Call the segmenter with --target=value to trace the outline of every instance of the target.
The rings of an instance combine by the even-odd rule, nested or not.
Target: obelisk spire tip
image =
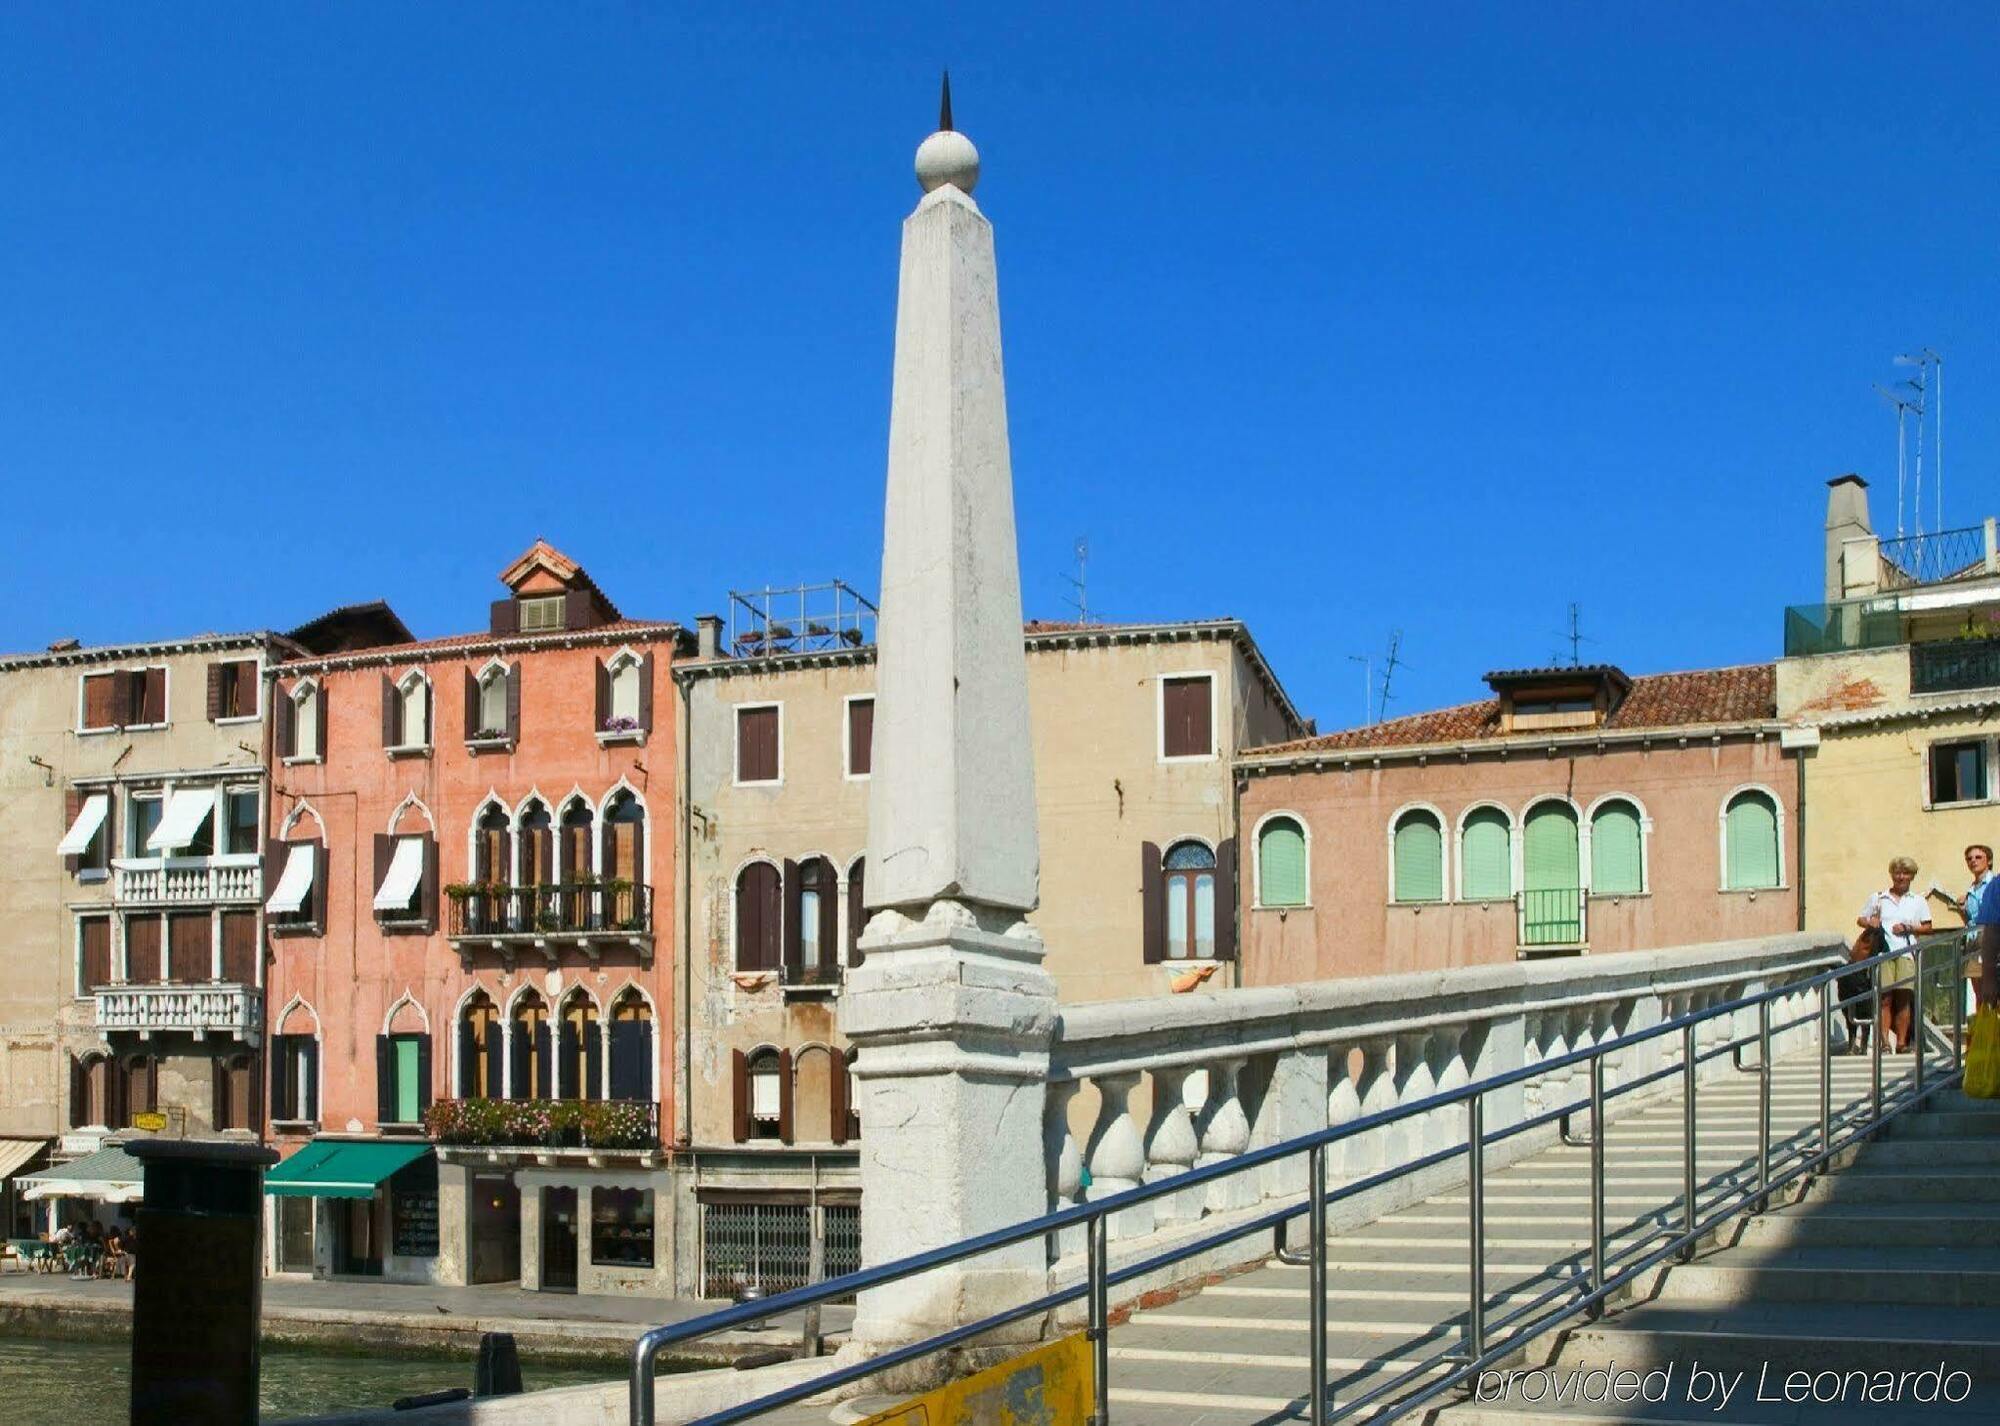
[[[951,94],[948,67],[943,71],[941,88],[939,132],[954,132],[951,102]]]
[[[973,190],[979,177],[979,154],[969,138],[954,129],[948,68],[943,74],[941,87],[939,128],[920,145],[916,157],[916,173],[922,190],[927,194],[947,184],[968,196]]]

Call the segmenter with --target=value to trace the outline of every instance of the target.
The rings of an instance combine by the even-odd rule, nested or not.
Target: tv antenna
[[[1915,369],[1916,374],[1901,385],[1916,394],[1909,404],[1916,417],[1915,464],[1912,496],[1916,533],[1923,534],[1922,500],[1925,414],[1931,414],[1934,432],[1933,473],[1935,530],[1943,531],[1943,457],[1942,424],[1943,406],[1942,355],[1927,347],[1917,352],[1900,355],[1893,359],[1896,365]]]
[[[1390,636],[1385,662],[1385,670],[1381,685],[1380,698],[1377,721],[1386,715],[1386,706],[1391,697],[1390,687],[1394,672],[1400,666],[1407,667],[1399,658],[1401,630],[1393,630]]]
[[[1899,540],[1905,536],[1905,512],[1907,501],[1907,424],[1909,415],[1916,410],[1921,417],[1921,408],[1897,390],[1875,383],[1875,391],[1897,411],[1897,481],[1896,536]]]
[[[1567,634],[1562,636],[1570,644],[1570,667],[1580,667],[1580,643],[1596,641],[1580,633],[1580,605],[1572,601],[1568,606],[1569,616],[1569,625]]]
[[[1373,696],[1372,655],[1347,655],[1350,662],[1362,663],[1364,670],[1363,701],[1363,724],[1374,721],[1370,716]]]
[[[1076,568],[1075,575],[1064,574],[1063,579],[1073,588],[1073,597],[1066,601],[1077,611],[1078,621],[1086,625],[1091,623],[1087,597],[1087,576],[1088,542],[1087,537],[1080,536],[1075,539],[1073,550]]]

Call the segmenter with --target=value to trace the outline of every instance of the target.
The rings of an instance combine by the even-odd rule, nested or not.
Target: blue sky
[[[958,119],[986,160],[978,198],[997,228],[1025,599],[1030,615],[1063,616],[1072,541],[1088,537],[1093,610],[1113,619],[1243,616],[1306,711],[1331,728],[1361,715],[1359,655],[1403,633],[1392,714],[1478,696],[1481,671],[1547,659],[1577,599],[1591,657],[1645,672],[1775,655],[1784,604],[1818,597],[1824,479],[1853,468],[1875,480],[1878,524],[1893,522],[1894,420],[1872,389],[1897,353],[1928,344],[1947,355],[1948,525],[1988,515],[1999,430],[1999,10],[1976,4],[1111,6],[592,5],[8,6],[0,12],[0,487],[8,495],[0,649],[296,623],[335,603],[386,596],[423,635],[478,627],[502,565],[538,534],[580,559],[628,612],[692,620],[735,588],[836,577],[875,587],[899,222],[916,198],[909,156],[933,122],[938,65],[952,65]]]

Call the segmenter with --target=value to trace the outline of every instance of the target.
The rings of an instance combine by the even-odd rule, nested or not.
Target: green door
[[[396,1086],[396,1115],[399,1123],[416,1123],[422,1119],[419,1106],[418,1044],[415,1039],[398,1039],[394,1041]]]
[[[1522,941],[1524,945],[1572,945],[1582,940],[1581,891],[1578,826],[1575,811],[1565,803],[1544,802],[1532,809],[1525,823],[1523,853]]]

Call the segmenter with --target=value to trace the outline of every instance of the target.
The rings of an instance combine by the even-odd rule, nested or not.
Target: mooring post
[[[262,1172],[279,1158],[275,1151],[253,1144],[154,1139],[134,1141],[125,1147],[144,1167],[144,1199],[135,1216],[140,1247],[135,1266],[130,1395],[130,1426],[256,1426],[259,1416],[259,1349],[263,1232]]]

